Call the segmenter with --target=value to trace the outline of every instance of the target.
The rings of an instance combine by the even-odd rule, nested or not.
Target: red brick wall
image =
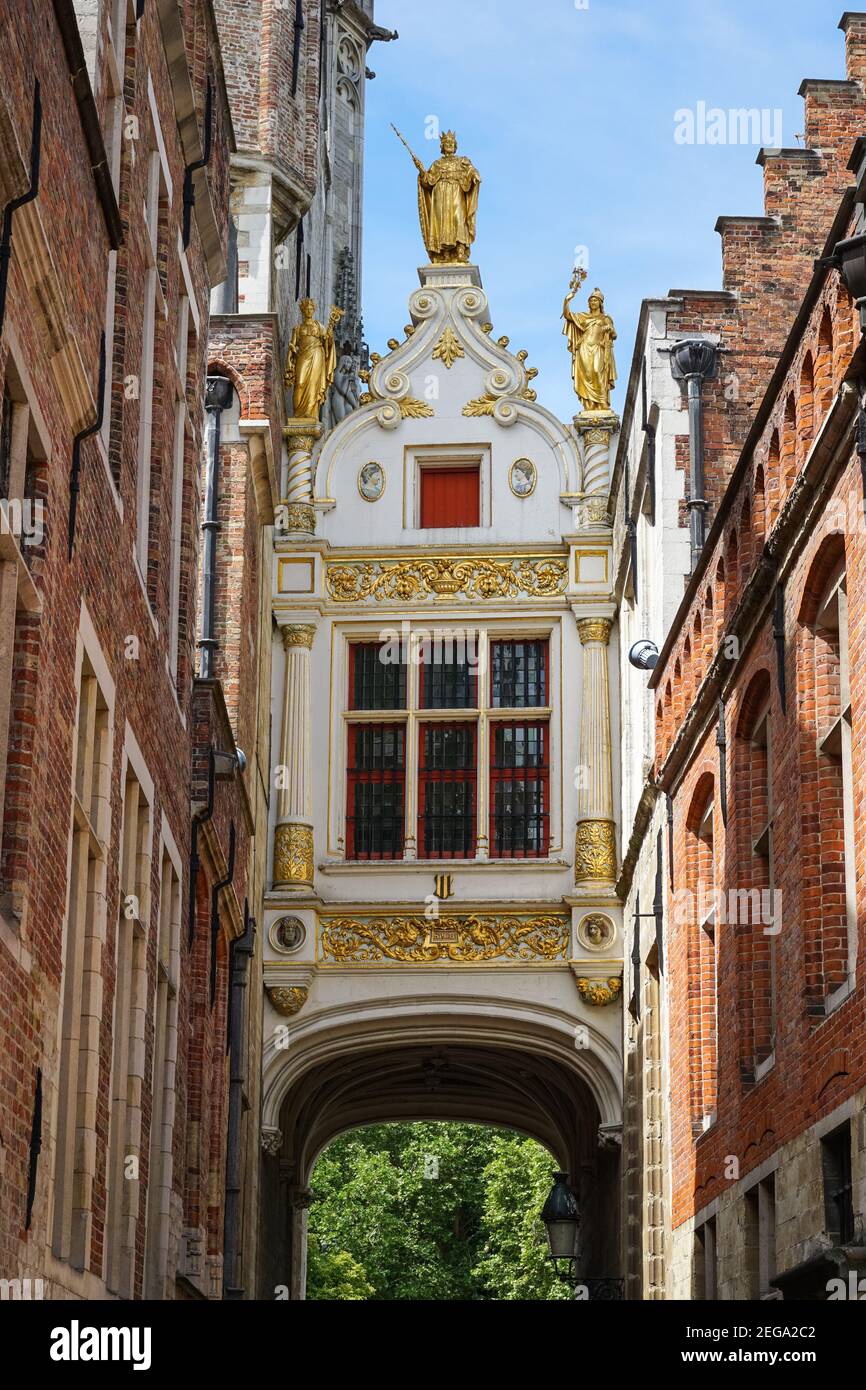
[[[186,894],[192,733],[190,700],[194,622],[190,609],[197,555],[195,448],[188,450],[184,504],[181,590],[184,613],[177,700],[167,671],[168,589],[175,381],[173,352],[182,284],[176,247],[181,223],[184,161],[156,5],[147,5],[137,29],[136,61],[127,68],[126,111],[138,117],[140,137],[133,162],[131,141],[124,142],[120,206],[125,239],[118,255],[111,464],[119,483],[120,513],[97,439],[84,443],[75,548],[71,564],[65,555],[72,432],[59,396],[36,313],[13,249],[7,316],[52,438],[45,483],[47,524],[44,556],[33,568],[44,611],[19,635],[12,739],[13,768],[26,769],[30,784],[11,783],[7,814],[16,821],[10,865],[22,908],[23,968],[14,963],[0,944],[0,981],[3,1045],[0,1049],[0,1102],[3,1120],[3,1179],[0,1183],[0,1275],[14,1277],[21,1269],[41,1272],[51,1230],[49,1175],[54,1111],[76,699],[75,656],[81,601],[85,601],[116,688],[108,871],[107,936],[101,959],[104,987],[91,1270],[99,1278],[103,1251],[116,929],[119,911],[120,770],[127,721],[154,780],[154,842],[148,960],[149,998],[156,979],[159,818],[165,817],[181,853]],[[95,394],[99,337],[103,322],[109,247],[53,6],[0,3],[0,88],[13,116],[20,146],[29,149],[33,75],[42,81],[43,145],[38,209],[61,276],[67,319]],[[139,401],[123,393],[123,379],[139,371],[146,262],[142,213],[151,121],[146,90],[150,71],[173,188],[172,204],[163,208],[164,283],[159,302],[150,507],[152,542],[146,578],[152,612],[134,566]],[[195,439],[201,439],[209,286],[195,219],[187,261],[202,324],[189,370],[189,399]],[[35,1068],[44,1072],[43,1141],[32,1230],[23,1232]],[[194,81],[200,102],[205,72],[218,70],[219,55],[208,39],[205,3],[183,7],[192,30]],[[220,219],[224,222],[227,157],[224,120],[218,110],[210,180]],[[187,1058],[182,1046],[179,1060],[175,1179],[179,1193],[185,1168]],[[184,943],[180,987],[180,1018],[188,1016],[193,981]],[[145,1098],[140,1212],[146,1201],[149,1101]],[[136,1292],[141,1290],[144,1220],[139,1222]],[[140,642],[137,660],[124,655],[131,634]],[[146,1075],[150,1074],[152,1020],[148,1020]],[[6,351],[0,347],[0,378],[6,370]],[[105,88],[103,72],[98,85],[100,108]],[[31,660],[38,639],[38,668]]]

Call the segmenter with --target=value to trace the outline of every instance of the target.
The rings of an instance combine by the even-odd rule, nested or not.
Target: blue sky
[[[425,138],[425,119],[432,114],[457,133],[462,151],[473,159],[483,178],[474,255],[489,299],[495,335],[508,334],[512,350],[527,347],[541,401],[566,419],[578,409],[559,317],[577,245],[589,250],[589,286],[600,285],[617,328],[619,381],[614,404],[622,403],[641,299],[677,288],[719,288],[721,281],[720,248],[714,225],[718,215],[762,212],[762,177],[755,144],[681,145],[674,140],[675,112],[686,107],[780,109],[783,145],[794,146],[803,128],[803,106],[797,90],[803,77],[844,78],[844,37],[836,27],[844,8],[838,0],[646,0],[509,0],[376,0],[376,21],[401,33],[397,43],[372,46],[368,62],[378,75],[367,85],[364,286],[365,333],[372,349],[385,353],[388,336],[402,337],[408,296],[418,285],[416,267],[426,260],[417,223],[414,169],[388,126],[393,120],[426,163],[439,149]]]

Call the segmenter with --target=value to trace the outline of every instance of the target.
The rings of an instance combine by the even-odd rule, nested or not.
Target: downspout
[[[706,539],[706,510],[704,465],[703,404],[702,390],[704,381],[715,377],[718,369],[718,349],[711,341],[698,339],[685,339],[673,345],[670,351],[671,370],[676,381],[686,380],[688,401],[690,470],[688,507],[690,516],[691,572],[696,569]]]
[[[41,128],[42,114],[40,84],[37,78],[34,87],[34,94],[30,162],[30,179],[27,191],[7,205],[3,213],[2,236],[0,240],[0,333],[2,333],[5,311],[12,242],[12,220],[14,212],[37,197],[38,193],[41,152]]]
[[[247,968],[253,954],[256,925],[255,919],[249,915],[249,904],[245,901],[245,934],[232,943],[230,959],[230,990],[228,1016],[229,1087],[225,1189],[223,1283],[224,1297],[228,1300],[240,1300],[245,1292],[240,1282],[239,1256],[241,1200],[241,1130],[245,1073],[244,1031],[245,1027],[245,997],[247,986]]]
[[[193,184],[193,175],[209,163],[211,151],[213,91],[210,76],[207,80],[205,115],[205,125],[202,158],[186,166],[184,173],[183,196],[183,219],[182,244],[184,252],[188,249],[191,232],[191,220],[192,210],[195,204],[195,194]]]
[[[204,811],[197,813],[192,822],[191,839],[188,914],[188,948],[192,948],[195,932],[197,883],[200,860],[198,849],[199,835],[201,827],[212,818],[214,807],[215,783],[215,756],[212,746],[209,751],[207,804]]]
[[[235,824],[233,820],[230,825],[228,861],[226,876],[213,884],[211,896],[211,945],[210,968],[210,1008],[214,1007],[216,995],[217,959],[217,943],[219,931],[219,896],[223,889],[231,885],[234,877],[236,838]]]
[[[81,446],[84,441],[101,430],[104,416],[104,403],[106,376],[106,349],[105,330],[101,333],[98,389],[97,400],[97,414],[94,423],[78,432],[73,440],[69,490],[68,541],[68,562],[72,559],[75,537],[78,499],[80,487]]]
[[[205,405],[207,416],[208,457],[205,493],[205,514],[202,526],[205,536],[203,568],[202,618],[201,637],[198,644],[200,649],[199,678],[205,680],[213,679],[213,653],[217,645],[215,626],[216,549],[218,532],[219,468],[222,411],[229,407],[234,387],[228,377],[213,376],[207,378]]]

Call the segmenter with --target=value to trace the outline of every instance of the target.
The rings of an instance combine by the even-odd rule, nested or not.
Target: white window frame
[[[563,827],[562,628],[558,619],[519,622],[438,616],[432,612],[414,617],[405,627],[407,646],[422,632],[464,632],[478,639],[479,702],[476,709],[425,710],[420,708],[419,664],[408,660],[406,707],[400,711],[377,710],[361,711],[348,709],[349,650],[352,643],[384,642],[382,625],[348,625],[336,630],[332,658],[332,691],[336,692],[331,730],[330,765],[334,770],[329,791],[329,852],[361,872],[409,864],[463,867],[477,864],[543,866],[563,852]],[[545,858],[490,859],[489,851],[489,732],[492,723],[522,721],[548,723],[549,846]],[[477,724],[476,857],[456,860],[417,858],[419,771],[419,724],[432,722]],[[346,854],[348,746],[350,723],[406,723],[404,803],[404,853],[402,858],[372,861],[349,859]],[[548,705],[523,709],[493,709],[489,702],[490,670],[489,643],[503,640],[547,641],[548,645]]]

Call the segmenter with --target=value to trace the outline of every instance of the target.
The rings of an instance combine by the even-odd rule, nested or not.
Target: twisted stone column
[[[286,656],[277,815],[274,843],[273,887],[312,887],[314,867],[311,774],[311,715],[310,654],[316,630],[311,624],[288,624],[281,628]]]
[[[286,529],[291,532],[313,533],[315,529],[315,513],[313,505],[313,476],[312,453],[315,440],[322,432],[322,426],[314,420],[292,419],[285,427],[284,434],[287,442],[288,460],[285,504],[286,514]]]
[[[612,777],[611,737],[607,653],[612,621],[606,618],[582,618],[576,623],[584,652],[583,695],[580,732],[578,804],[575,849],[575,883],[597,881],[611,884],[616,878],[616,851]]]
[[[583,467],[582,490],[584,495],[578,506],[579,520],[582,526],[608,525],[607,505],[610,476],[609,457],[611,439],[619,424],[618,417],[612,412],[606,416],[594,417],[575,416],[575,428],[583,442]]]

